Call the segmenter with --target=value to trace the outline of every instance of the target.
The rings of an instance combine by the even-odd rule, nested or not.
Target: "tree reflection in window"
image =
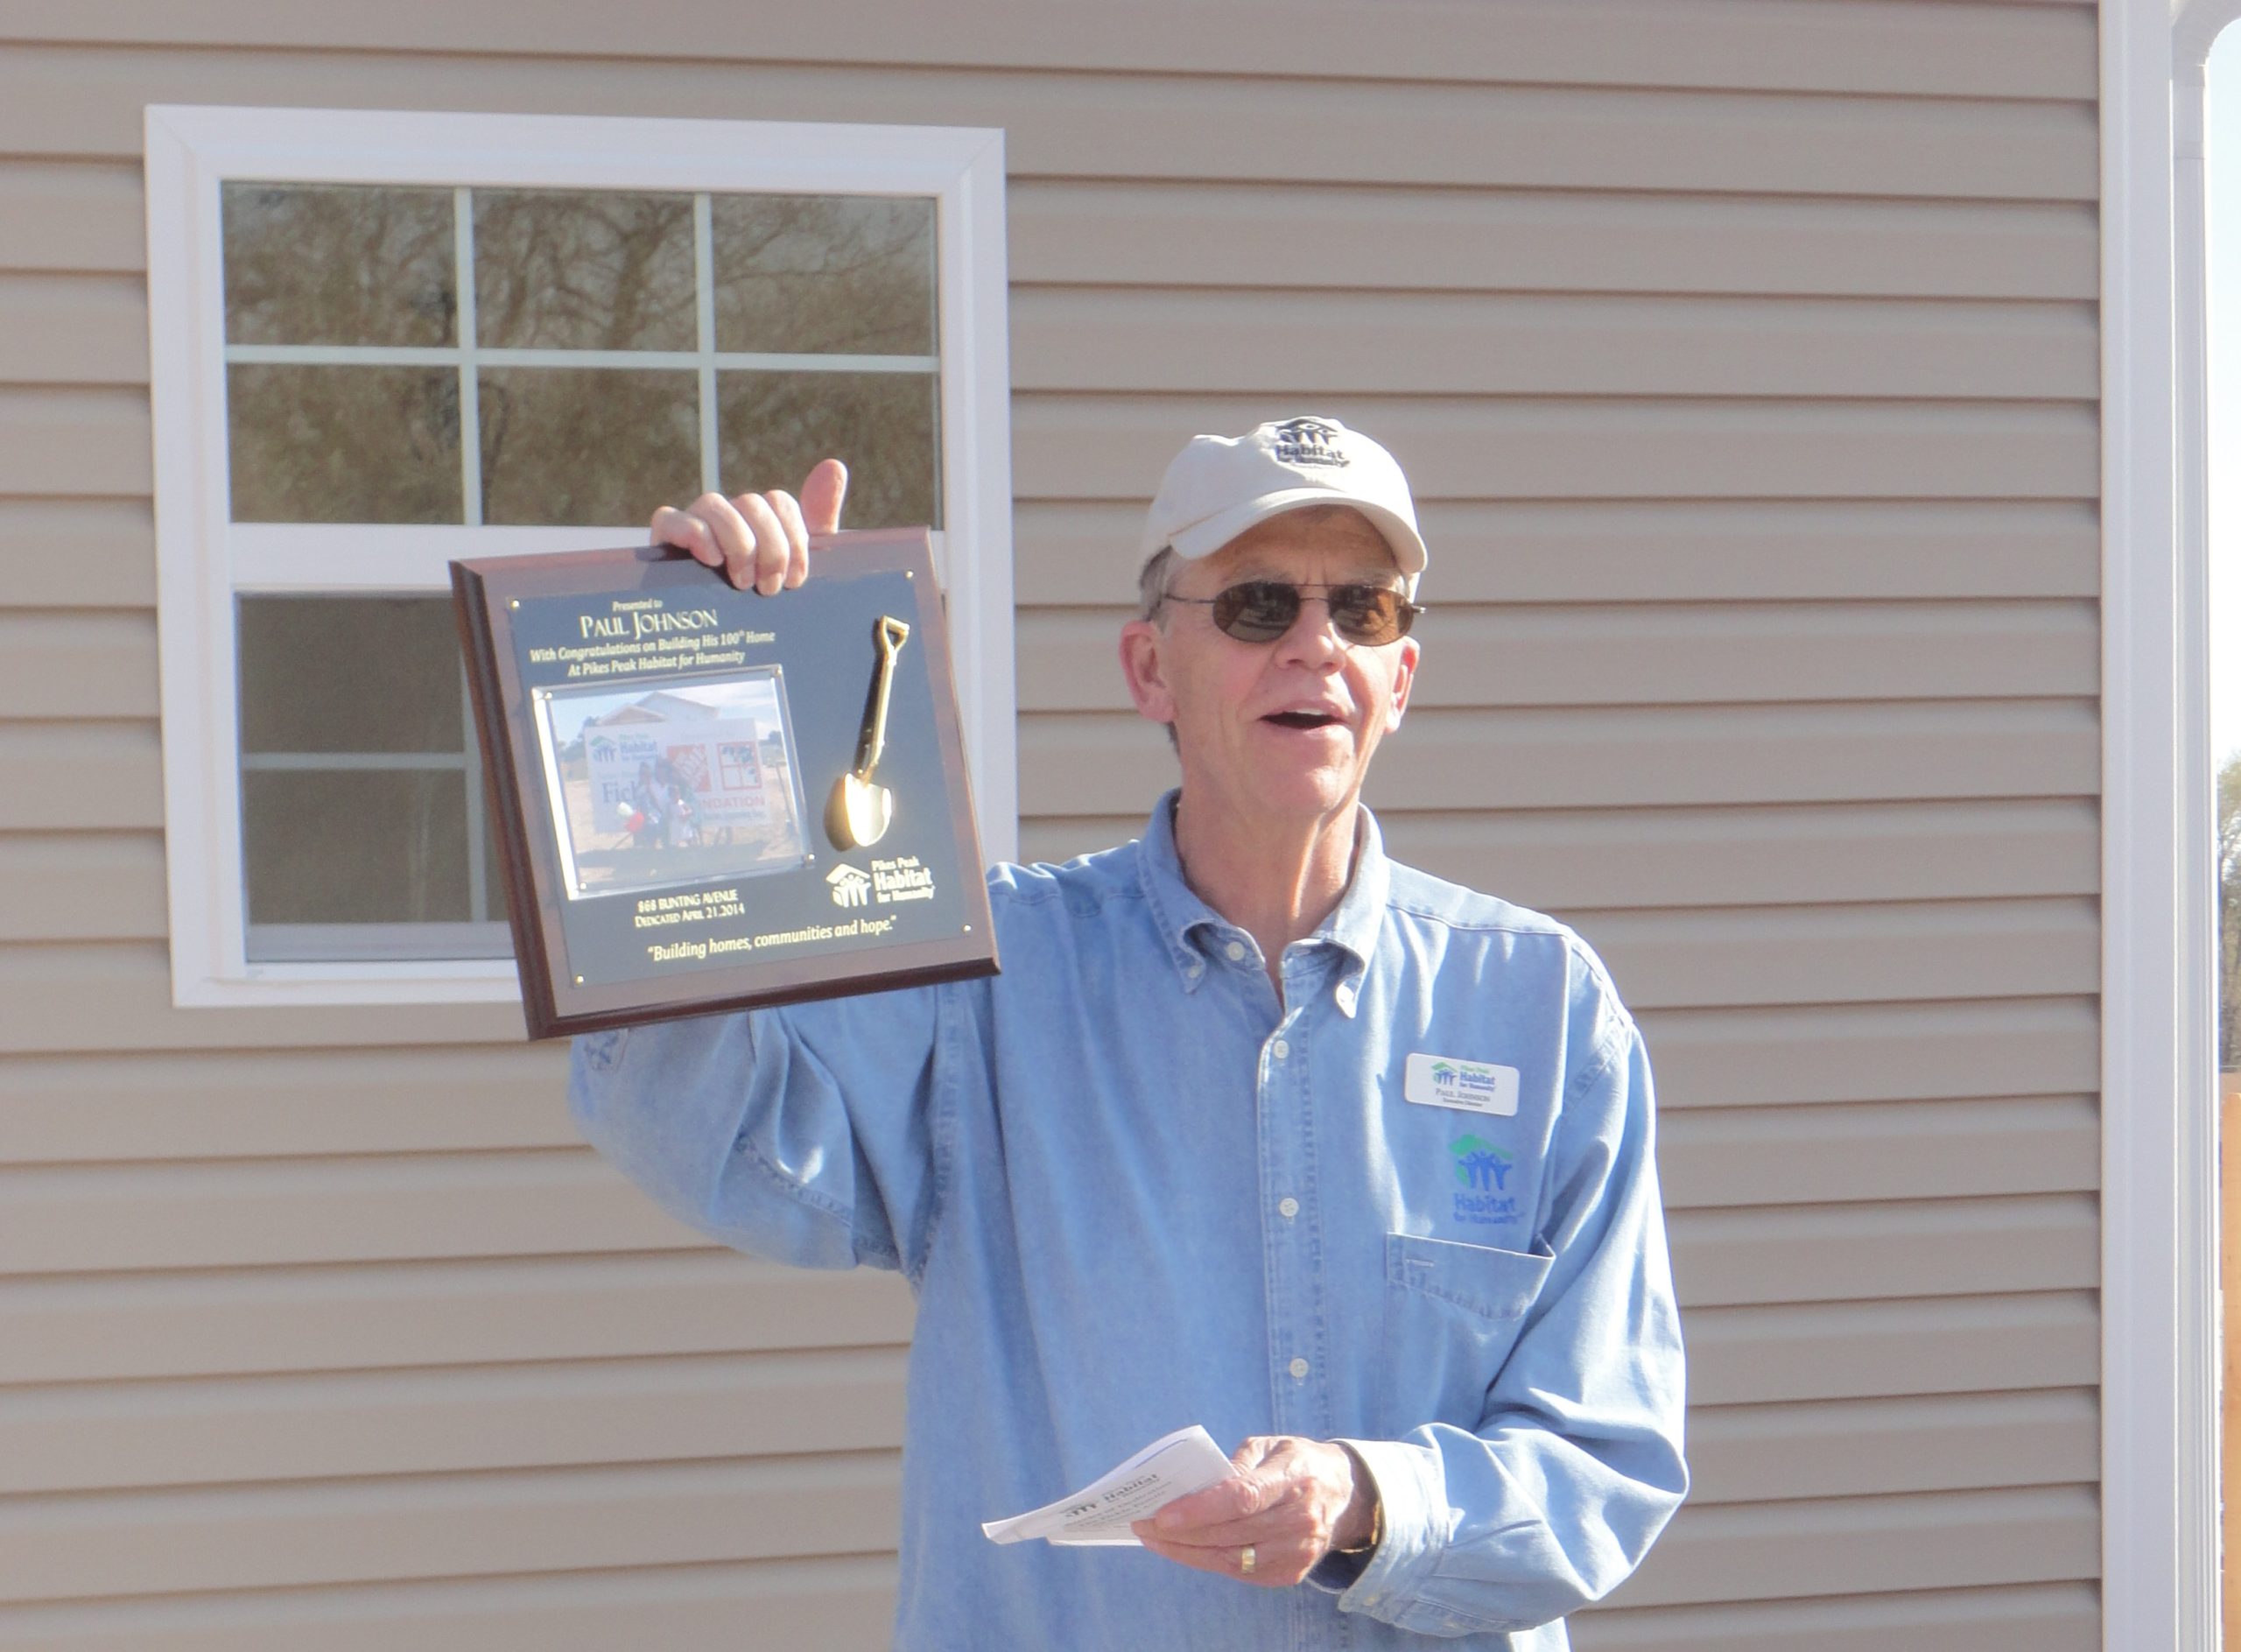
[[[931,355],[937,350],[934,204],[930,199],[727,195],[712,200],[717,346],[725,351]]]
[[[227,341],[234,344],[284,345],[448,346],[456,343],[457,297],[453,190],[384,186],[306,186],[235,182],[221,186]]]
[[[697,348],[693,199],[688,194],[601,192],[477,190],[474,196],[477,341],[484,348],[687,352]]]

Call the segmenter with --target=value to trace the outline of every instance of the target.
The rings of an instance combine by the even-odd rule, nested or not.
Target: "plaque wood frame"
[[[453,561],[454,605],[497,840],[529,1037],[538,1039],[617,1026],[992,974],[999,968],[950,664],[948,631],[925,529],[858,531],[811,538],[815,577],[775,599],[741,591],[684,552],[659,545]],[[606,849],[607,861],[637,860],[608,887],[587,888],[584,840],[592,815],[588,714],[564,743],[555,703],[655,698],[681,703],[693,688],[738,694],[748,678],[776,678],[779,727],[748,737],[785,778],[799,855],[712,873],[689,852],[664,875],[661,851]],[[875,843],[842,848],[841,777],[874,784],[868,753],[895,817]],[[555,646],[573,620],[585,646]],[[893,686],[897,727],[889,735],[885,686]],[[889,754],[882,760],[873,727],[875,710]],[[894,644],[896,621],[908,625],[907,643]]]

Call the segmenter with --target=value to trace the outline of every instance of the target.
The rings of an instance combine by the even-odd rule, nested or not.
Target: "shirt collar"
[[[1390,863],[1383,851],[1381,832],[1373,814],[1366,805],[1358,805],[1355,868],[1347,890],[1317,932],[1350,955],[1338,997],[1339,1005],[1350,1016],[1352,1013],[1358,983],[1373,954],[1384,925],[1390,889]]]
[[[1180,791],[1170,791],[1155,805],[1140,845],[1140,879],[1156,924],[1188,992],[1195,992],[1205,977],[1205,960],[1195,940],[1197,931],[1235,928],[1194,892],[1184,879],[1174,834],[1174,812]],[[1315,934],[1350,955],[1335,994],[1339,1008],[1352,1016],[1359,982],[1382,928],[1390,883],[1389,863],[1383,850],[1380,829],[1368,807],[1358,805],[1356,863],[1347,890]]]
[[[1205,978],[1206,962],[1191,938],[1197,930],[1225,927],[1225,921],[1191,889],[1184,877],[1174,835],[1174,812],[1180,791],[1170,790],[1156,803],[1139,847],[1140,877],[1151,912],[1187,991],[1195,992]]]

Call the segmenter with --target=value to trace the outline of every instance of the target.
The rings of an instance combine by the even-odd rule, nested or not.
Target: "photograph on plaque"
[[[930,538],[924,530],[839,534],[815,542],[812,579],[774,598],[741,590],[686,555],[657,547],[483,559],[453,564],[454,596],[505,876],[526,1019],[533,1037],[994,973],[996,960]]]
[[[562,890],[570,900],[798,869],[811,854],[798,788],[799,768],[786,715],[783,674],[775,664],[727,677],[678,679],[636,689],[537,690],[534,702],[550,812],[563,870]]]

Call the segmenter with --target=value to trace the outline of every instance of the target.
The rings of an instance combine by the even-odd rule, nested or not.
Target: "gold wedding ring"
[[[1240,1550],[1239,1557],[1239,1568],[1240,1576],[1249,1576],[1254,1571],[1257,1561],[1256,1547],[1248,1543]]]

